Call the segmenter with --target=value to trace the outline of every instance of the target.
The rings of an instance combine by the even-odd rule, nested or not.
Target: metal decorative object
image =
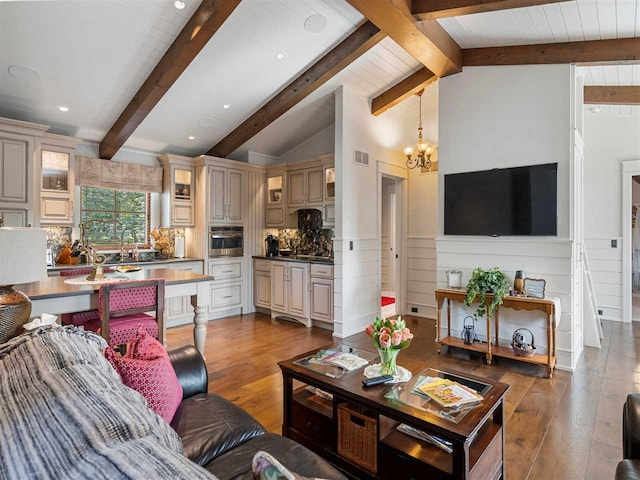
[[[418,131],[417,156],[413,159],[414,147],[412,146],[408,146],[404,148],[404,152],[407,157],[407,161],[406,164],[407,168],[412,169],[419,167],[428,170],[431,166],[431,158],[433,151],[433,147],[426,142],[423,141],[423,130],[421,117],[422,109],[422,96],[424,92],[424,88],[415,94],[419,97],[419,118]]]
[[[0,323],[0,344],[4,343],[10,339],[22,333],[24,324],[29,322],[32,306],[30,300],[24,293],[14,290],[12,285],[7,286],[0,286],[0,317],[2,320]]]

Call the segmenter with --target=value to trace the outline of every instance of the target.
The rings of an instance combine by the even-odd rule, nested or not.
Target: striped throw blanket
[[[103,357],[105,343],[101,337],[72,326],[61,328],[42,328],[15,338],[0,346],[0,479],[73,478],[108,479],[137,478],[148,480],[216,478],[182,455],[182,441],[170,426],[148,408],[142,396],[122,384],[117,373]]]

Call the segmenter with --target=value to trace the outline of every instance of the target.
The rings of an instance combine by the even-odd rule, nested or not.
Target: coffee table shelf
[[[481,403],[457,416],[444,416],[423,403],[414,405],[416,394],[412,394],[413,383],[397,387],[382,385],[370,388],[362,388],[362,369],[346,373],[338,378],[304,367],[295,361],[314,352],[310,352],[302,356],[278,363],[283,373],[284,391],[283,435],[296,440],[329,460],[351,477],[364,480],[382,479],[395,480],[417,478],[485,480],[502,478],[504,474],[504,399],[509,385],[466,374],[453,372],[441,372],[429,369],[416,375],[438,375],[481,387],[485,398]],[[377,452],[377,458],[368,463],[347,458],[341,455],[338,447],[341,443],[338,411],[345,403],[353,412],[366,412],[368,424],[378,433],[370,436],[372,444],[364,447],[364,452]],[[445,439],[453,445],[451,454],[428,442],[397,430],[400,423]],[[333,397],[320,396],[307,390],[306,385],[320,389]],[[369,419],[375,422],[372,426]]]

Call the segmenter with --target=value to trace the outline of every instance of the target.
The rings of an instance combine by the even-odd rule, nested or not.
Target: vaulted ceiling
[[[403,16],[403,1],[287,0],[243,0],[228,9],[221,24],[172,85],[162,86],[164,92],[127,138],[123,146],[148,151],[196,155],[210,150],[277,95],[284,88],[328,53],[333,54],[369,18],[383,33],[350,63],[262,130],[238,145],[229,143],[235,152],[250,150],[277,157],[334,123],[333,91],[343,84],[372,101],[401,81],[421,72],[427,64],[443,75],[457,70],[447,63],[447,55],[426,58],[404,42],[403,29],[415,19]],[[100,142],[114,124],[198,8],[200,0],[186,0],[186,9],[176,10],[172,0],[69,0],[57,1],[0,2],[0,116],[49,124],[53,131]],[[509,6],[546,4],[498,11],[460,15],[460,9],[443,16],[420,24],[415,28],[447,36],[465,52],[481,48],[640,37],[640,0],[582,0],[550,3],[520,0],[500,0]],[[580,66],[587,85],[640,85],[640,65],[621,61],[615,64]],[[401,124],[414,125],[417,115],[417,103],[409,90],[405,98],[381,115],[394,115]],[[457,4],[498,4],[502,2],[470,2],[463,0],[414,0],[413,8]],[[437,103],[437,86],[432,86],[423,97],[423,111],[435,115]],[[640,114],[640,106],[603,106],[603,113]],[[326,19],[326,27],[315,33],[304,26],[308,18],[318,14]],[[389,21],[386,9],[389,3],[396,5],[399,13]],[[427,118],[426,136],[437,139],[436,124],[430,130]],[[634,45],[629,54],[640,60],[640,49]],[[69,112],[59,112],[58,106],[69,106]]]

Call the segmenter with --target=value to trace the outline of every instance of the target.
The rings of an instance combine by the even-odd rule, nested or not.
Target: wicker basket
[[[340,404],[338,407],[338,452],[341,456],[371,472],[376,473],[377,467],[377,419],[370,416],[363,412],[356,411],[346,404]]]
[[[512,342],[511,345],[516,356],[525,357],[530,357],[534,355],[536,350],[534,337],[533,333],[529,330],[525,328],[519,328],[514,331],[512,338]],[[516,345],[516,336],[519,331],[524,331],[528,332],[531,337],[531,344],[524,348]]]

